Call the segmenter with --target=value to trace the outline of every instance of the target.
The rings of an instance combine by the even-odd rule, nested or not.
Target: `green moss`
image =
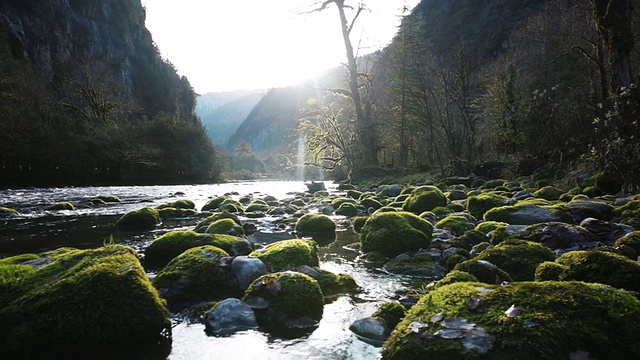
[[[556,262],[546,261],[547,262],[540,263],[536,269],[534,275],[534,281],[559,281],[561,274],[565,271],[567,267]]]
[[[73,210],[76,208],[75,207],[72,203],[68,202],[60,202],[50,206],[45,210],[57,211],[66,210]]]
[[[267,267],[271,271],[281,271],[291,269],[303,265],[307,265],[313,267],[319,265],[316,243],[311,240],[292,239],[279,241],[269,244],[262,249],[252,252],[250,256],[258,257]]]
[[[469,273],[463,271],[457,270],[452,270],[444,277],[436,282],[434,284],[430,289],[435,289],[447,285],[460,282],[478,282],[478,279],[473,275]]]
[[[224,218],[226,219],[221,219],[217,220],[209,225],[205,231],[205,233],[210,234],[222,234],[238,236],[245,236],[243,227],[237,224],[234,220],[229,218]]]
[[[565,359],[578,350],[588,352],[590,358],[603,358],[630,359],[640,357],[640,347],[637,343],[637,332],[640,319],[640,301],[628,292],[600,285],[575,282],[525,282],[506,287],[482,285],[475,283],[456,283],[441,287],[424,295],[409,311],[384,346],[382,358],[387,360],[436,359],[487,359],[498,360]],[[474,348],[468,349],[463,345],[463,339],[448,339],[432,335],[443,328],[443,322],[431,323],[430,318],[439,313],[443,313],[445,317],[463,318],[476,325],[471,329],[483,328],[486,332],[475,335],[479,343],[494,343],[483,353]],[[525,309],[520,315],[509,318],[504,313],[513,305]],[[416,322],[430,325],[415,332],[409,325]],[[472,298],[479,298],[479,307],[471,309],[468,302]]]
[[[537,198],[541,198],[549,201],[558,200],[563,193],[564,193],[561,189],[551,186],[544,186],[538,190],[533,193],[533,196]]]
[[[495,265],[485,260],[471,259],[459,263],[452,269],[469,273],[476,277],[480,281],[489,284],[499,284],[505,281],[509,282],[513,280],[509,274]]]
[[[19,214],[19,211],[16,210],[11,208],[4,207],[0,207],[0,216],[7,215],[15,215]]]
[[[230,199],[228,196],[219,196],[221,197],[216,197],[211,199],[202,207],[201,211],[206,211],[217,210],[222,204],[225,200]]]
[[[450,209],[454,212],[462,212],[466,209],[464,205],[460,203],[456,202],[450,202],[446,207]]]
[[[582,190],[583,194],[584,194],[591,198],[594,198],[598,196],[602,195],[602,191],[598,188],[594,186],[588,186],[590,187],[586,187]]]
[[[35,254],[31,254],[27,253],[29,254],[22,254],[14,256],[1,259],[0,260],[0,265],[21,264],[26,261],[39,259],[40,257],[41,256]]]
[[[209,245],[218,247],[229,253],[236,255],[237,248],[248,247],[248,244],[234,236],[221,234],[200,234],[193,231],[172,231],[161,236],[152,242],[145,251],[145,263],[148,267],[157,268],[164,266],[176,257],[191,248],[205,245]]]
[[[119,230],[145,230],[154,228],[162,221],[157,210],[149,207],[143,208],[127,212],[116,222],[116,228]]]
[[[492,231],[502,227],[505,227],[510,224],[508,224],[503,222],[491,221],[485,221],[480,223],[476,226],[475,230],[479,231],[485,234],[487,234]]]
[[[487,241],[488,239],[486,235],[476,230],[467,230],[463,235],[452,238],[447,241],[447,243],[454,247],[462,248],[466,250],[470,250],[476,245]]]
[[[621,177],[616,175],[612,172],[608,171],[600,171],[595,177],[595,185],[602,193],[607,194],[618,194],[622,189],[623,184],[624,186],[624,181]]]
[[[167,311],[139,262],[135,250],[118,245],[91,250],[75,250],[69,249],[49,254],[53,262],[36,270],[27,271],[23,264],[22,279],[18,284],[14,282],[10,293],[4,292],[5,287],[0,287],[0,344],[5,358],[76,358],[90,354],[100,354],[106,356],[116,350],[125,350],[159,342],[171,329]],[[17,265],[0,265],[3,268]]]
[[[403,210],[417,214],[419,214],[425,211],[430,211],[436,207],[441,206],[446,206],[447,202],[447,199],[440,189],[434,186],[425,185],[414,189],[404,202],[403,206]]]
[[[348,190],[346,196],[347,194],[347,197],[358,200],[362,195],[363,193],[359,191],[352,189],[350,190]]]
[[[248,204],[248,205],[245,210],[247,212],[254,212],[258,211],[263,212],[268,211],[270,208],[269,204],[268,204],[263,200],[255,200]]]
[[[565,281],[573,280],[606,284],[614,287],[633,291],[640,292],[640,263],[629,259],[621,255],[609,252],[593,250],[594,251],[572,251],[564,254],[557,259],[556,262],[567,267],[560,275],[559,279]]]
[[[306,214],[300,217],[296,223],[295,228],[296,233],[302,236],[318,236],[335,237],[336,224],[331,218],[323,214]]]
[[[369,198],[364,198],[359,201],[359,204],[362,206],[366,209],[373,208],[375,211],[383,206],[380,202],[375,199]]]
[[[168,219],[172,219],[190,217],[196,216],[197,212],[193,209],[182,209],[167,207],[159,209],[158,210],[159,215],[162,220]]]
[[[537,205],[530,202],[523,202],[512,206],[504,206],[487,211],[484,215],[484,220],[502,222],[515,225],[529,225],[544,222],[554,221],[568,223],[573,223],[574,219],[566,210],[561,207],[552,205],[548,206]]]
[[[169,208],[184,209],[195,209],[195,204],[190,200],[179,200],[177,201],[160,205],[155,208],[157,209]]]
[[[239,212],[243,212],[245,209],[243,205],[238,201],[234,200],[230,198],[226,198],[218,208],[219,211],[223,211],[235,213]]]
[[[454,233],[458,235],[462,234],[466,231],[474,228],[474,224],[469,221],[466,217],[459,215],[449,215],[435,224],[435,228],[440,229],[448,229]]]
[[[351,219],[353,224],[353,229],[356,233],[360,233],[362,229],[368,218],[367,216],[358,216]]]
[[[358,288],[357,284],[352,276],[347,274],[335,274],[329,271],[315,267],[314,269],[318,275],[313,277],[318,282],[325,297],[331,297],[340,294],[348,293],[352,292]]]
[[[239,289],[233,286],[233,279],[231,273],[221,266],[221,260],[230,255],[223,250],[214,246],[207,245],[190,248],[175,258],[163,269],[157,275],[153,280],[153,284],[166,299],[173,305],[185,302],[219,300],[231,296],[238,296]]]
[[[121,200],[118,196],[112,195],[103,196],[105,195],[101,196],[97,196],[96,199],[98,199],[106,203],[110,203],[121,202]]]
[[[625,204],[620,206],[615,207],[614,212],[619,219],[623,222],[629,222],[633,225],[640,225],[640,200],[631,200]]]
[[[492,248],[487,249],[481,252],[475,259],[480,260],[485,260],[495,265],[509,274],[514,281],[530,281],[534,279],[534,274],[539,264],[546,261],[555,261],[555,254],[548,248],[537,243],[525,241],[512,240],[503,242]]]
[[[454,211],[448,207],[444,206],[439,206],[434,208],[430,211],[427,211],[432,213],[436,216],[438,217],[440,216],[444,216],[453,213]]]
[[[388,329],[392,329],[403,319],[406,314],[406,309],[400,303],[391,301],[393,302],[386,302],[380,305],[371,317],[377,318],[383,320]]]
[[[473,196],[470,196],[467,200],[467,209],[471,215],[477,219],[481,219],[483,217],[484,213],[493,208],[505,205],[510,200],[506,197],[491,192],[489,193],[485,193]]]
[[[419,252],[414,255],[415,256],[397,257],[391,260],[384,265],[384,269],[389,272],[395,274],[402,274],[422,277],[424,278],[437,279],[443,277],[446,271],[442,266],[434,261],[428,253],[424,252]]]
[[[324,299],[321,289],[317,281],[305,274],[294,272],[280,272],[264,275],[256,279],[246,291],[243,300],[260,297],[268,301],[268,309],[255,309],[257,321],[263,326],[269,328],[289,327],[297,320],[306,318],[317,321],[321,319],[323,311]]]
[[[352,198],[344,197],[339,197],[332,200],[330,205],[335,208],[339,208],[342,204],[347,203],[356,205],[356,200]]]
[[[368,219],[363,228],[360,237],[362,244],[362,251],[367,252],[374,251],[378,251],[389,257],[394,257],[402,253],[409,251],[416,251],[422,248],[427,248],[430,244],[433,228],[429,222],[411,213],[405,212],[385,212],[381,213],[376,213]]]

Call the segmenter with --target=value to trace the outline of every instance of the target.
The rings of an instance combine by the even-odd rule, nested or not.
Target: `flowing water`
[[[18,209],[22,214],[0,219],[0,257],[29,252],[41,252],[64,246],[86,248],[99,247],[112,236],[119,242],[141,251],[154,239],[165,232],[178,229],[191,229],[200,219],[189,219],[166,222],[156,230],[136,233],[118,233],[113,225],[122,214],[145,206],[153,207],[180,199],[190,199],[199,210],[211,197],[228,194],[236,198],[247,194],[256,197],[272,195],[280,201],[306,189],[302,182],[262,181],[189,186],[130,186],[108,187],[32,188],[0,190],[0,206]],[[345,245],[357,241],[357,235],[347,228],[343,218],[335,217],[339,225],[335,242],[320,248],[319,254],[322,268],[337,273],[351,274],[361,289],[357,294],[339,296],[327,300],[319,327],[309,334],[295,338],[281,338],[256,330],[243,331],[224,337],[206,336],[203,324],[189,322],[176,316],[174,320],[172,347],[168,359],[195,359],[230,358],[235,360],[250,359],[377,359],[381,349],[360,340],[347,329],[354,320],[371,315],[382,302],[388,301],[408,283],[409,279],[391,275],[359,261],[356,253],[346,249]],[[121,202],[98,206],[89,206],[89,200],[102,195],[114,195],[120,197]],[[77,206],[75,210],[54,211],[46,210],[51,204],[67,201]],[[268,217],[257,221],[258,229],[270,229],[272,218]],[[327,183],[330,192],[337,193],[334,187]]]

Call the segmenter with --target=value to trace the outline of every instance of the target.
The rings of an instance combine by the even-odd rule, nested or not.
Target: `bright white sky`
[[[316,0],[141,0],[147,11],[146,26],[151,33],[163,56],[175,65],[180,75],[185,75],[198,93],[247,89],[261,89],[291,85],[312,77],[322,71],[345,62],[346,57],[339,25],[339,18],[334,3],[321,13],[302,14],[314,8]],[[354,47],[360,47],[360,54],[370,53],[388,44],[396,32],[404,7],[411,9],[421,0],[364,0],[368,10],[360,15],[351,36]],[[346,0],[346,4],[357,6],[358,0]]]

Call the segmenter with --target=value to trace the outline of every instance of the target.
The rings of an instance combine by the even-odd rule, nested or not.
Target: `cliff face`
[[[185,90],[191,90],[188,81],[179,78],[171,64],[162,61],[149,33],[145,26],[145,11],[139,0],[5,0],[0,3],[0,22],[18,44],[14,49],[14,55],[28,60],[37,78],[39,90],[53,96],[52,90],[57,89],[62,79],[87,77],[109,82],[122,97],[133,97],[137,106],[141,107],[141,114],[154,115],[160,111],[171,112],[178,110],[192,112],[193,103],[176,105],[174,101],[161,101],[167,94],[167,89],[159,90],[158,86],[167,88],[183,81]],[[180,98],[182,94],[170,94]],[[157,81],[158,76],[165,78]]]

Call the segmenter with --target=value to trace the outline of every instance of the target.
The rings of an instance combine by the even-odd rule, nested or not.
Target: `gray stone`
[[[232,333],[237,331],[250,329],[259,327],[253,310],[250,306],[239,300],[234,298],[228,298],[219,303],[207,314],[206,325],[207,332],[218,335]]]
[[[267,273],[267,270],[265,265],[259,258],[246,256],[238,256],[233,259],[231,266],[235,276],[241,289],[246,290],[252,282],[259,277]]]

